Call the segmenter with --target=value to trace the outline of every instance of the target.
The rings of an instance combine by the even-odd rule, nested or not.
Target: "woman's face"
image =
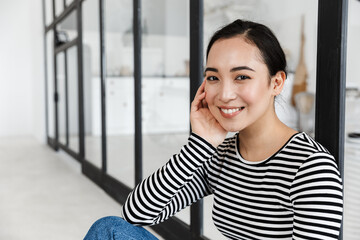
[[[274,111],[273,104],[275,93],[273,87],[274,83],[270,80],[268,68],[263,61],[259,49],[254,45],[247,43],[242,36],[237,36],[229,39],[221,39],[216,41],[211,48],[208,57],[205,72],[206,86],[205,84],[206,100],[210,111],[224,129],[230,132],[235,132],[240,131],[256,123],[265,123],[268,116]]]

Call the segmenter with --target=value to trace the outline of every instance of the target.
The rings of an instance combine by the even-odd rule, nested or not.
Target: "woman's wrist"
[[[192,131],[192,134],[197,136],[197,137],[202,139],[202,140],[208,144],[213,148],[215,149],[224,141],[225,137],[221,137],[207,136],[203,134],[200,134],[194,131]]]

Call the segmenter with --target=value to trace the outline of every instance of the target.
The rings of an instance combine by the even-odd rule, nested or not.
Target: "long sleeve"
[[[150,225],[157,224],[167,219],[182,209],[188,206],[207,195],[209,195],[211,191],[205,178],[205,172],[203,165],[209,160],[216,150],[213,146],[196,134],[192,133],[189,138],[188,144],[183,147],[179,154],[172,156],[170,160],[166,164],[135,187],[128,197],[122,209],[122,214],[125,220],[133,224],[140,225]]]
[[[316,153],[311,156],[303,163],[295,177],[290,194],[294,209],[293,234],[293,239],[338,239],[341,225],[343,208],[342,181],[334,159],[330,154],[322,152],[323,153]]]

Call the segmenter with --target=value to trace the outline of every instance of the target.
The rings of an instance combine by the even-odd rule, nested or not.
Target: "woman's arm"
[[[123,218],[132,224],[141,225],[150,225],[159,223],[165,220],[177,212],[207,195],[211,193],[204,176],[205,172],[203,168],[204,163],[211,158],[216,149],[209,143],[199,136],[193,133],[189,138],[188,144],[183,147],[179,154],[173,156],[166,164],[140,183],[130,194],[122,209]]]
[[[341,225],[343,208],[342,181],[334,159],[329,153],[315,153],[302,164],[294,180],[291,191],[291,197],[294,209],[293,235],[293,239],[338,239]]]
[[[209,194],[210,190],[206,180],[204,164],[208,161],[215,152],[216,148],[225,138],[227,133],[216,120],[208,108],[205,98],[206,94],[205,89],[206,81],[204,81],[199,88],[191,105],[190,112],[190,119],[193,132],[189,138],[188,144],[182,148],[179,154],[172,157],[167,164],[158,170],[149,177],[141,182],[130,194],[122,209],[123,217],[129,222],[133,224],[148,225],[160,223],[182,209]]]

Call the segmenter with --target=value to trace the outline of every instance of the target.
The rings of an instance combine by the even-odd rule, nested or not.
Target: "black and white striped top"
[[[230,239],[338,239],[342,218],[343,205],[342,190],[342,181],[334,157],[322,146],[305,133],[297,133],[276,153],[266,160],[259,162],[246,161],[241,157],[237,148],[238,134],[225,140],[217,149],[196,134],[191,134],[187,145],[182,148],[179,154],[175,155],[162,167],[138,185],[129,196],[122,210],[123,217],[130,223],[138,225],[151,225],[160,223],[187,206],[209,194],[214,194],[213,219],[214,223],[220,232]]]

